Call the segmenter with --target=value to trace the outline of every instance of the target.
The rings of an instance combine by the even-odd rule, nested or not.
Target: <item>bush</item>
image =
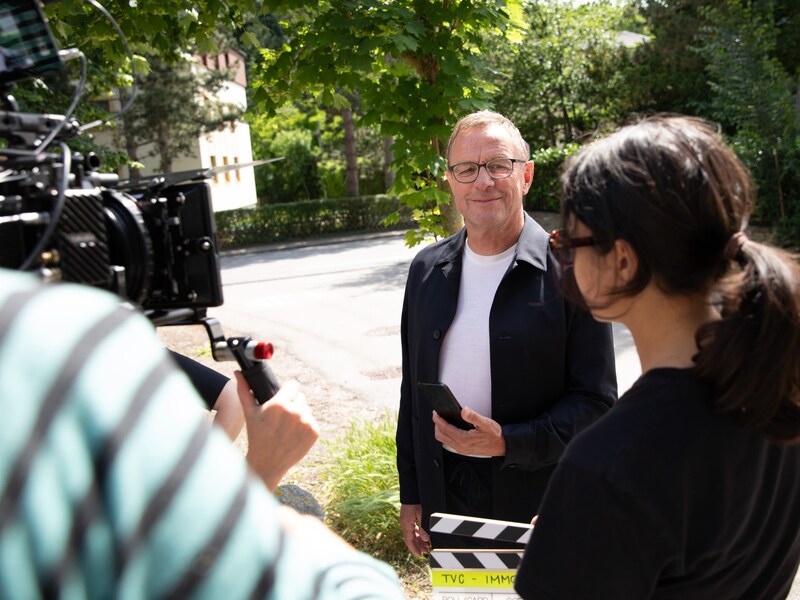
[[[383,418],[373,421],[353,422],[345,435],[328,444],[330,453],[325,474],[326,518],[327,524],[356,548],[391,564],[396,568],[405,569],[427,565],[427,560],[414,558],[406,548],[399,524],[400,499],[396,465],[396,446],[395,442],[396,416],[386,414]]]
[[[255,170],[256,186],[260,204],[269,204],[291,202],[321,197],[323,193],[322,182],[317,165],[317,156],[313,147],[311,132],[297,130],[279,131],[271,142],[270,155],[283,157],[283,160]]]
[[[800,252],[800,212],[789,217],[779,220],[773,231],[774,238],[773,241],[778,245],[787,248],[793,252]]]
[[[534,182],[525,198],[525,209],[529,211],[545,211],[558,212],[560,208],[561,187],[560,180],[561,169],[565,160],[581,147],[577,144],[569,144],[561,148],[543,148],[533,153],[532,158],[535,164]]]

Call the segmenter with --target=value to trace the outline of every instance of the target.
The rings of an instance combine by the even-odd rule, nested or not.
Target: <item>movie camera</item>
[[[225,338],[220,323],[206,314],[207,308],[222,305],[223,297],[216,227],[207,179],[223,171],[272,161],[188,171],[121,181],[116,174],[101,172],[98,157],[70,151],[65,142],[86,130],[70,116],[82,92],[85,75],[85,59],[77,50],[58,51],[39,0],[0,0],[0,137],[7,145],[0,149],[0,267],[36,272],[43,281],[66,281],[103,288],[140,307],[156,326],[202,324],[208,333],[215,361],[236,359],[260,403],[274,396],[280,386],[265,361],[272,356],[272,345],[254,342],[250,337]],[[63,70],[63,61],[79,55],[83,62],[82,77],[71,108],[63,115],[23,113],[11,93],[17,81]],[[124,36],[111,19],[126,46]]]

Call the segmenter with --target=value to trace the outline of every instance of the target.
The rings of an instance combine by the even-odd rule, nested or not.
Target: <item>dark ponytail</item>
[[[712,390],[711,406],[719,413],[731,413],[739,423],[759,430],[774,443],[784,445],[800,442],[800,266],[784,251],[747,240],[739,251],[740,269],[724,281],[720,293],[720,305],[722,320],[707,324],[697,332],[698,351],[695,372],[698,379]]]

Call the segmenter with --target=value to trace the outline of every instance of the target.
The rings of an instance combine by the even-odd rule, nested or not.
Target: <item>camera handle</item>
[[[272,357],[273,351],[272,343],[254,342],[251,337],[237,337],[225,338],[219,321],[214,318],[204,316],[199,318],[199,322],[204,326],[209,336],[213,358],[218,361],[236,359],[257,401],[261,404],[265,403],[275,395],[281,386],[266,361]]]
[[[199,324],[203,325],[209,337],[213,359],[219,362],[236,359],[257,401],[262,404],[272,398],[280,388],[280,384],[266,361],[273,356],[273,347],[271,343],[256,342],[250,337],[225,337],[220,322],[215,318],[206,316],[204,309],[173,309],[168,311],[149,311],[147,315],[155,326],[186,325]]]
[[[232,337],[227,339],[227,345],[240,365],[242,372],[249,384],[257,401],[262,404],[272,398],[279,391],[280,386],[274,374],[266,361],[272,354],[272,344],[254,343],[250,337]],[[259,347],[269,346],[268,356],[264,355],[263,358],[259,358]]]

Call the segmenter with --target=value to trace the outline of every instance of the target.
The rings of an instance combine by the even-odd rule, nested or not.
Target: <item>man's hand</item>
[[[399,520],[405,543],[410,552],[417,557],[427,554],[430,550],[430,538],[428,533],[420,527],[422,515],[421,505],[417,504],[413,505],[401,504]]]
[[[435,439],[451,448],[460,454],[482,456],[504,456],[506,448],[501,426],[495,421],[482,415],[467,407],[463,407],[460,415],[466,421],[474,425],[474,429],[466,431],[450,424],[433,410],[433,419],[435,426]]]
[[[235,371],[238,387],[238,394],[244,411],[248,441],[247,459],[251,467],[264,481],[270,490],[274,491],[282,478],[289,469],[307,454],[319,436],[319,427],[306,402],[303,394],[299,392],[299,383],[292,381],[285,382],[276,395],[263,405],[259,405],[251,391],[248,383],[240,371]]]

